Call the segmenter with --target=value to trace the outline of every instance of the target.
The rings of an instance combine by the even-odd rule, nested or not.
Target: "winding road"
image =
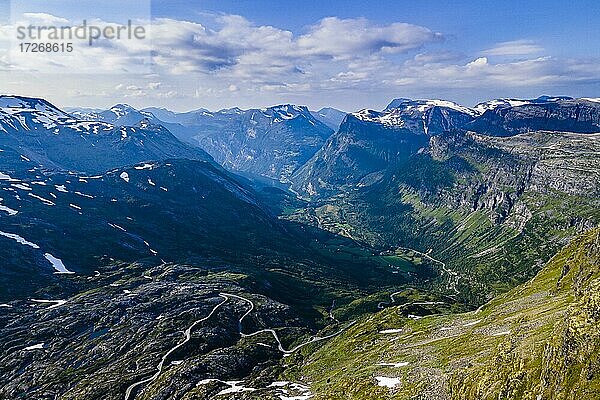
[[[148,378],[141,381],[135,383],[131,385],[127,388],[125,396],[125,400],[129,400],[131,396],[132,391],[137,387],[144,384],[149,383],[153,381],[159,377],[162,372],[165,362],[168,356],[187,343],[191,338],[191,331],[196,325],[209,319],[217,310],[219,308],[228,301],[227,297],[221,294],[219,296],[223,298],[223,301],[216,305],[206,317],[197,320],[188,327],[184,332],[184,340],[165,353],[158,364],[156,373],[152,376]]]
[[[191,338],[191,332],[196,326],[212,317],[218,309],[231,299],[238,299],[250,305],[249,309],[246,311],[238,321],[238,326],[240,337],[252,337],[264,333],[270,333],[274,338],[278,345],[278,350],[283,353],[285,357],[310,344],[332,338],[340,334],[354,324],[357,321],[352,321],[343,328],[332,334],[325,336],[314,336],[309,340],[294,347],[288,350],[284,348],[276,331],[270,328],[264,329],[248,334],[243,333],[242,325],[244,320],[255,308],[254,302],[244,297],[237,295],[223,292],[218,294],[223,300],[213,308],[207,316],[193,322],[184,332],[184,340],[176,345],[163,355],[158,365],[155,374],[148,378],[134,383],[127,388],[125,395],[125,400],[130,400],[136,397],[131,395],[137,387],[152,382],[158,378],[164,369],[164,365],[168,357],[178,349],[185,345]]]
[[[458,283],[461,277],[457,272],[453,271],[447,267],[445,263],[432,257],[428,253],[424,253],[414,249],[405,247],[398,247],[398,249],[410,251],[414,252],[428,259],[433,262],[437,263],[441,266],[443,271],[448,274],[450,278],[448,284],[447,288],[454,290],[456,294],[460,294],[460,292],[457,288]]]
[[[337,332],[323,337],[315,336],[306,342],[298,345],[288,350],[284,349],[278,334],[272,328],[264,329],[248,334],[242,333],[242,325],[243,321],[255,308],[254,303],[250,300],[237,295],[225,293],[221,293],[221,295],[236,298],[249,304],[250,308],[246,312],[239,320],[240,335],[243,337],[250,337],[265,333],[270,333],[274,338],[278,344],[278,350],[284,354],[284,356],[289,356],[301,348],[313,343],[332,338],[340,334],[355,323],[357,321],[353,321]]]
[[[401,291],[397,291],[391,294],[390,295],[390,301],[389,303],[383,302],[379,302],[378,305],[378,309],[384,309],[386,305],[387,306],[391,305],[395,303],[395,296],[403,292],[405,290],[399,290]]]

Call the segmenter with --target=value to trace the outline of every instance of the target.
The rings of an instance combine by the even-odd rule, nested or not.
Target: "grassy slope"
[[[530,281],[496,298],[476,312],[455,315],[431,316],[416,320],[403,318],[396,306],[362,319],[354,326],[313,353],[306,353],[306,358],[294,360],[298,363],[287,371],[288,377],[312,383],[315,399],[407,399],[416,397],[426,399],[567,399],[600,397],[600,363],[598,359],[600,299],[600,228],[579,237],[561,251]],[[400,378],[400,383],[393,388],[378,387],[375,376]],[[379,366],[378,363],[396,363],[409,362],[401,367]],[[378,333],[386,329],[402,329],[396,333]]]

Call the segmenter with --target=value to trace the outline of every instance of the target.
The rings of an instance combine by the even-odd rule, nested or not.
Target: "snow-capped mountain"
[[[382,170],[388,165],[416,153],[427,144],[430,138],[445,132],[461,128],[474,119],[477,112],[468,108],[449,101],[437,100],[413,100],[401,98],[393,100],[382,112],[366,109],[347,115],[336,133],[330,137],[318,153],[297,171],[293,178],[295,191],[313,195],[321,191],[326,191],[340,184],[351,182],[355,184],[370,174]]]
[[[58,125],[64,125],[74,123],[75,119],[68,114],[60,110],[45,100],[41,99],[12,96],[0,96],[0,131],[7,132],[21,130],[43,130],[58,129]]]
[[[164,126],[182,141],[205,150],[221,165],[236,172],[286,183],[294,171],[314,155],[333,131],[312,115],[306,107],[288,104],[284,104],[267,108],[243,110],[236,107],[213,112],[203,109],[180,113],[158,108],[147,108],[141,111],[126,105],[117,105],[108,110],[90,115],[102,121],[118,125],[124,123],[129,124],[145,118],[152,123]]]
[[[66,109],[70,114],[80,120],[89,121],[97,121],[109,123],[116,126],[133,126],[145,119],[155,124],[161,124],[163,121],[155,117],[151,112],[145,111],[141,111],[127,104],[116,104],[107,110],[95,109],[76,108]]]
[[[315,118],[306,107],[286,104],[267,108],[245,110],[235,109],[223,110],[209,115],[198,115],[198,123],[190,127],[191,136],[190,140],[205,150],[224,166],[235,171],[268,178],[282,182],[288,182],[291,175],[317,152],[334,131]]]
[[[10,96],[0,96],[0,132],[6,133],[0,136],[0,145],[11,148],[39,164],[51,169],[70,169],[94,173],[108,170],[115,167],[148,160],[163,160],[169,158],[184,158],[204,160],[212,159],[202,150],[183,144],[165,128],[159,125],[155,125],[146,119],[138,121],[132,126],[119,126],[106,122],[90,120],[79,120],[42,99]]]
[[[494,136],[511,136],[527,132],[542,130],[581,133],[593,133],[600,132],[600,103],[598,99],[588,98],[575,99],[568,97],[557,97],[543,96],[537,99],[529,100],[501,99],[479,104],[474,108],[482,114],[476,119],[465,126],[465,128],[482,134]]]
[[[384,110],[387,111],[394,109],[403,109],[407,111],[414,111],[415,109],[419,112],[425,112],[435,107],[450,109],[459,112],[470,115],[474,115],[475,114],[472,109],[461,105],[452,101],[435,99],[421,99],[415,100],[404,98],[399,98],[392,100]]]
[[[166,123],[169,123],[185,125],[191,125],[195,123],[199,117],[204,116],[209,116],[213,113],[206,109],[202,108],[186,112],[176,112],[163,108],[153,107],[149,107],[141,110],[143,112],[148,112],[152,114],[160,120]]]
[[[426,148],[430,140],[444,133],[456,131],[462,134],[469,131],[491,136],[511,136],[532,131],[557,131],[579,133],[591,133],[600,132],[600,100],[592,98],[575,99],[568,97],[542,96],[536,99],[495,99],[470,108],[446,100],[414,100],[403,98],[395,99],[382,111],[364,109],[347,115],[337,132],[331,136],[320,151],[296,172],[292,179],[294,188],[297,192],[312,195],[324,193],[344,183],[367,185],[375,178],[370,174],[376,174]]]
[[[315,154],[334,131],[312,114],[307,107],[289,104],[284,104],[266,108],[243,110],[237,107],[213,112],[203,109],[182,113],[176,113],[163,109],[149,108],[144,110],[163,120],[165,125],[180,139],[204,149],[225,167],[237,172],[287,183],[291,175]]]
[[[370,110],[362,110],[353,114],[357,118],[362,120],[381,124],[400,129],[405,129],[415,134],[435,135],[445,131],[460,128],[477,116],[477,113],[471,109],[450,101],[442,100],[413,100],[401,98],[393,100],[382,112]]]
[[[505,108],[516,107],[525,105],[552,102],[558,102],[564,100],[573,100],[573,98],[565,96],[541,96],[535,99],[519,99],[507,98],[495,99],[483,102],[476,105],[473,109],[480,115],[489,110],[494,110],[500,108]]]

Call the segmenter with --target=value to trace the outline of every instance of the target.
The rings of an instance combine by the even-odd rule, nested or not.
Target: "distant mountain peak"
[[[600,132],[600,99],[588,98],[581,98],[577,99],[565,96],[543,96],[529,100],[513,99],[498,99],[478,104],[474,109],[478,111],[480,116],[466,126],[467,129],[490,136],[510,136],[533,131],[553,131],[579,133],[595,133]]]
[[[473,109],[480,115],[489,110],[494,110],[498,108],[503,108],[518,107],[532,104],[551,103],[565,101],[572,101],[576,99],[568,96],[553,96],[543,95],[533,99],[504,98],[490,100],[477,104]]]
[[[337,131],[348,113],[331,107],[324,107],[317,111],[311,111],[312,116],[326,125],[333,130]]]
[[[233,108],[229,108],[223,109],[218,111],[218,113],[227,114],[242,114],[243,112],[243,110],[238,107],[231,107]]]
[[[5,95],[0,95],[0,109],[8,109],[30,111],[49,112],[55,114],[60,114],[65,116],[68,115],[46,100],[39,98]]]
[[[314,118],[306,106],[301,106],[289,104],[283,104],[265,108],[267,109],[261,109],[261,112],[266,116],[273,119],[274,122],[280,122],[284,120],[288,120],[293,119],[299,116],[302,116],[310,120],[314,120]]]
[[[403,109],[407,111],[412,111],[425,112],[432,108],[436,107],[449,109],[473,116],[475,115],[475,111],[450,100],[430,99],[420,99],[414,100],[402,98],[398,99],[395,99],[386,107],[384,111],[390,111],[396,109]]]
[[[574,100],[574,98],[573,97],[565,96],[553,96],[543,95],[541,96],[540,96],[536,99],[533,101],[553,101],[570,100]]]
[[[119,111],[119,110],[126,111],[138,111],[137,109],[130,105],[125,103],[119,103],[114,105],[108,110],[112,110]]]

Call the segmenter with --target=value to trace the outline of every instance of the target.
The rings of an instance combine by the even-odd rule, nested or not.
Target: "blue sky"
[[[308,105],[313,108],[332,106],[349,111],[367,107],[380,109],[394,97],[445,98],[469,105],[491,98],[504,97],[536,97],[542,94],[600,97],[600,2],[583,0],[569,3],[554,0],[538,1],[358,1],[216,0],[188,1],[152,1],[151,10],[152,47],[103,43],[106,54],[84,52],[76,59],[39,60],[26,71],[0,59],[0,90],[5,92],[46,97],[59,105],[105,107],[117,102],[126,102],[138,107],[154,105],[183,110],[205,107],[212,109],[236,106],[247,108],[290,102]],[[95,2],[95,8],[73,5],[81,2],[55,0],[41,3],[35,11],[64,20],[76,20],[77,16],[111,22],[130,15],[143,20],[138,9],[143,2]],[[154,55],[151,71],[135,70],[135,61],[143,50]],[[93,72],[76,73],[86,63],[98,68]],[[0,12],[6,17],[8,1],[0,0]],[[56,74],[62,76],[57,86]]]
[[[314,0],[292,1],[270,0],[251,1],[247,0],[204,0],[195,2],[177,0],[166,2],[154,1],[153,6],[154,16],[168,16],[186,19],[195,12],[225,13],[242,15],[260,25],[272,25],[295,31],[301,31],[307,26],[325,17],[353,18],[364,17],[382,24],[397,22],[407,22],[428,27],[452,36],[457,47],[466,51],[475,51],[492,43],[513,40],[525,37],[542,41],[561,54],[587,55],[591,52],[600,53],[600,26],[598,22],[600,6],[596,0],[579,0],[567,4],[560,0],[531,0],[525,1],[505,0],[501,1],[433,0],[382,0],[374,1]]]

